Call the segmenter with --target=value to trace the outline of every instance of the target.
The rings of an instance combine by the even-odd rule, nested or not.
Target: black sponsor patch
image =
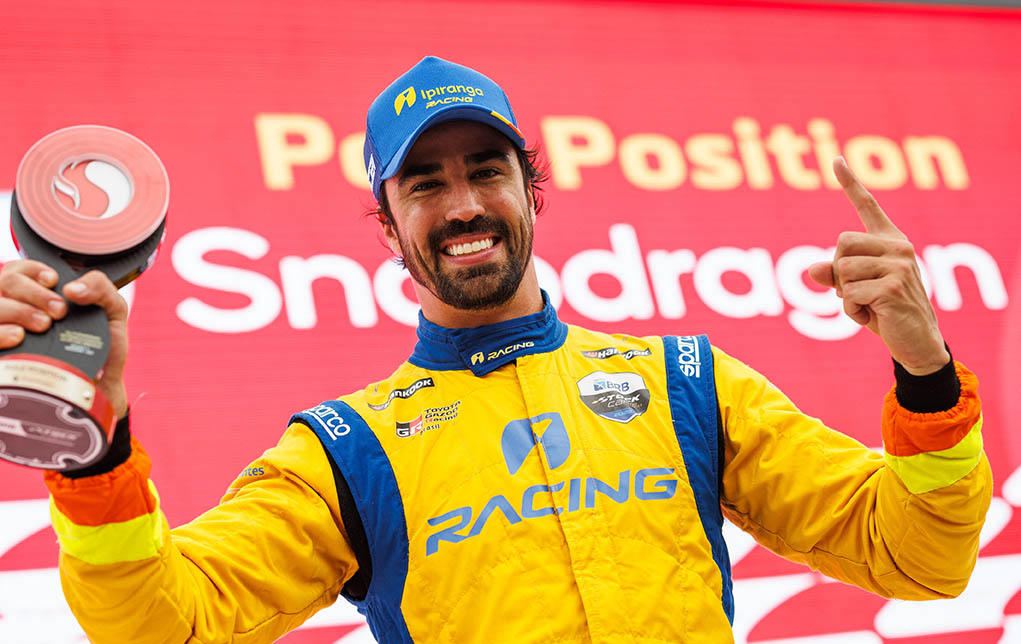
[[[434,383],[433,378],[428,377],[416,381],[407,387],[400,389],[395,389],[388,394],[386,401],[378,405],[372,404],[367,405],[375,411],[384,411],[395,398],[405,399],[409,398],[421,389],[428,387],[434,387]]]
[[[580,398],[587,407],[599,416],[621,423],[627,423],[647,410],[651,397],[642,377],[635,373],[617,373],[593,372],[577,382]]]
[[[594,359],[605,359],[610,357],[619,355],[625,359],[629,360],[637,356],[651,356],[651,349],[633,349],[622,352],[617,349],[612,347],[602,349],[581,351],[583,357]]]

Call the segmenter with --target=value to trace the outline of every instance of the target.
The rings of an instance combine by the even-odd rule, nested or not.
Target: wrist
[[[127,410],[125,410],[124,416],[120,417],[116,425],[113,438],[105,455],[98,461],[82,469],[62,472],[64,476],[71,479],[78,479],[107,473],[128,460],[131,454],[131,438]]]
[[[102,382],[96,385],[101,389],[113,408],[116,418],[120,421],[127,417],[129,406],[127,400],[126,389],[122,381],[112,386],[104,386]]]
[[[952,358],[947,348],[945,343],[926,360],[921,362],[910,362],[893,359],[899,365],[910,375],[920,377],[933,374],[943,369],[952,362]]]
[[[894,373],[896,381],[895,393],[898,404],[909,411],[920,413],[931,413],[949,410],[956,406],[960,398],[961,386],[952,357],[947,346],[943,346],[948,360],[938,368],[921,374],[913,373],[894,359]]]

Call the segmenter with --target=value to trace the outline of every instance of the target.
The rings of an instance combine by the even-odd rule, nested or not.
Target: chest
[[[436,377],[433,386],[410,398],[394,401],[390,413],[372,423],[391,461],[404,504],[412,558],[441,559],[469,556],[477,550],[490,552],[495,544],[513,538],[567,540],[573,529],[591,532],[598,516],[598,531],[615,525],[623,529],[635,521],[660,516],[664,531],[675,528],[680,516],[696,516],[675,425],[698,425],[698,409],[685,408],[691,418],[678,417],[678,408],[669,402],[666,381],[653,366],[625,369],[596,363],[564,363],[549,355],[526,357],[480,379],[463,373]]]

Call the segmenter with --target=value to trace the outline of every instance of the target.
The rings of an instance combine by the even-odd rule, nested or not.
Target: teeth
[[[494,243],[492,237],[487,239],[475,241],[470,243],[456,244],[447,247],[444,252],[449,255],[454,256],[458,256],[472,253],[476,253],[491,248]]]

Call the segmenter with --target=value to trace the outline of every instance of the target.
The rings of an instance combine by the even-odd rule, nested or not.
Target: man
[[[964,589],[974,561],[992,483],[982,450],[976,378],[949,357],[921,282],[911,247],[841,160],[834,168],[867,231],[841,234],[834,260],[811,267],[812,278],[837,290],[850,316],[879,335],[895,360],[896,387],[883,403],[884,457],[804,416],[764,378],[698,336],[634,337],[597,333],[561,323],[537,283],[531,251],[536,202],[534,167],[502,89],[476,71],[428,56],[382,92],[368,111],[366,159],[386,241],[409,269],[423,311],[415,351],[387,380],[297,414],[280,442],[241,474],[218,507],[172,532],[165,526],[142,446],[129,436],[123,381],[126,307],[104,276],[90,273],[63,289],[70,302],[100,304],[109,313],[114,347],[99,383],[122,417],[110,455],[87,471],[48,475],[67,601],[94,642],[270,642],[343,594],[357,604],[383,642],[731,642],[732,600],[729,563],[721,532],[723,513],[777,553],[882,595],[916,599],[957,595]],[[0,315],[8,347],[66,312],[51,271],[35,261],[8,264],[0,277]],[[425,87],[443,99],[425,101]]]

